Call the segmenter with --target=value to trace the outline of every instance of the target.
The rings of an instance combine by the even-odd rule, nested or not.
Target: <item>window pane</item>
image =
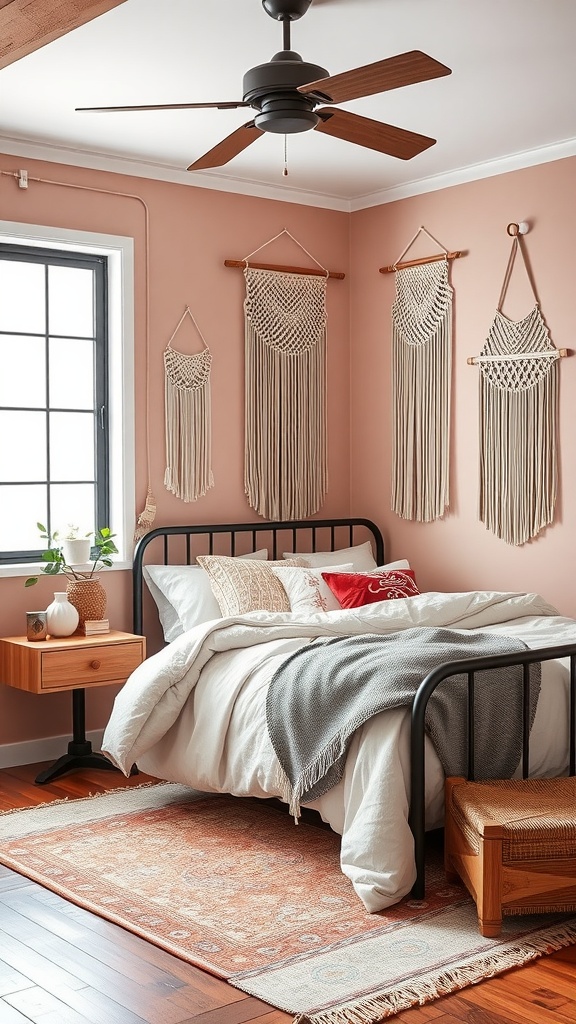
[[[92,413],[50,413],[49,419],[50,427],[50,471],[51,479],[60,481],[95,480],[94,419]]]
[[[93,272],[89,269],[61,266],[51,266],[48,271],[49,317],[49,331],[52,335],[56,334],[92,337],[94,332],[93,289]]]
[[[46,418],[44,413],[32,412],[0,411],[0,481],[33,481],[46,480],[47,473],[46,458]]]
[[[49,386],[50,404],[52,408],[93,409],[94,405],[93,354],[93,341],[84,339],[50,338],[49,345],[50,382]]]
[[[51,496],[53,530],[57,530],[62,537],[70,525],[79,527],[79,536],[83,536],[87,533],[94,531],[95,490],[94,486],[85,484],[68,484],[64,485],[53,485],[50,490]]]
[[[0,335],[0,406],[19,407],[45,407],[46,394],[45,383],[45,338],[37,338],[8,335]]]
[[[97,519],[109,525],[109,453],[106,430],[100,430],[99,410],[107,400],[107,262],[94,254],[40,246],[17,241],[12,244],[0,243],[0,502],[5,538],[0,541],[0,567],[44,547],[36,527],[37,520],[63,532],[72,523],[84,534],[94,531]]]
[[[45,334],[45,269],[43,265],[18,261],[11,261],[0,259],[0,330]]]
[[[28,486],[0,486],[0,535],[3,539],[3,547],[11,551],[39,550],[46,546],[46,542],[40,539],[37,522],[46,524],[47,516],[47,490],[45,485],[30,485]]]

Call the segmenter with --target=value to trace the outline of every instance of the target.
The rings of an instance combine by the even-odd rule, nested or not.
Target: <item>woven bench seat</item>
[[[462,778],[446,779],[445,842],[445,869],[449,878],[460,877],[476,901],[480,932],[485,936],[500,935],[503,915],[576,911],[576,778],[566,778],[468,782]]]

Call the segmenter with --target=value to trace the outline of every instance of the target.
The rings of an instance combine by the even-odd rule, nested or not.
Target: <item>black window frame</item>
[[[45,266],[45,297],[47,314],[45,323],[44,342],[47,351],[49,339],[48,270],[49,266],[65,266],[93,270],[94,351],[94,401],[95,477],[94,481],[95,497],[94,515],[96,529],[110,524],[110,457],[109,434],[109,334],[108,326],[109,290],[108,257],[94,253],[13,243],[0,243],[0,259],[9,259],[16,262],[34,262]],[[45,548],[39,547],[31,551],[0,550],[0,566],[38,562]],[[50,503],[50,484],[68,482],[51,480],[50,467],[49,433],[47,430],[47,481],[0,481],[0,501],[3,486],[16,483],[20,485],[46,483],[48,494],[48,522],[44,524],[51,534],[55,525],[51,522]],[[0,335],[32,336],[30,331],[0,331]],[[47,419],[50,411],[47,376],[47,389],[45,410]],[[15,407],[0,407],[14,412]],[[70,337],[59,333],[58,337]]]

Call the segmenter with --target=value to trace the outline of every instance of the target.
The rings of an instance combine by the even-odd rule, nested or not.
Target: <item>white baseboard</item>
[[[0,745],[0,769],[31,764],[35,764],[39,762],[55,760],[67,752],[70,735],[50,737],[18,743]],[[85,738],[92,743],[93,750],[100,751],[103,734],[103,730],[96,730],[87,733]]]

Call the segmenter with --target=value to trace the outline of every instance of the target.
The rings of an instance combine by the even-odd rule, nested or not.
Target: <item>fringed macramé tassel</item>
[[[402,518],[427,522],[441,517],[449,506],[449,448],[452,336],[452,289],[448,283],[448,262],[441,261],[403,269],[396,272],[396,298],[392,310],[392,385],[393,419],[392,488],[391,509]]]
[[[141,539],[151,528],[155,520],[156,512],[156,501],[149,485],[147,492],[147,496],[144,509],[138,516],[137,523],[134,533],[134,541]]]
[[[185,502],[194,501],[205,494],[214,484],[211,466],[211,406],[210,383],[211,355],[208,348],[192,356],[173,350],[169,344],[164,353],[165,379],[166,468],[164,482],[166,488]]]
[[[288,520],[305,518],[315,513],[321,506],[327,490],[326,368],[326,343],[325,278],[246,269],[245,334],[245,489],[250,506],[268,520]]]
[[[546,358],[506,359],[510,356],[554,350],[538,305],[522,321],[511,321],[497,312],[481,355],[494,358],[480,363],[480,519],[490,531],[509,544],[521,546],[553,521],[557,491],[557,414],[558,380],[557,360]]]

